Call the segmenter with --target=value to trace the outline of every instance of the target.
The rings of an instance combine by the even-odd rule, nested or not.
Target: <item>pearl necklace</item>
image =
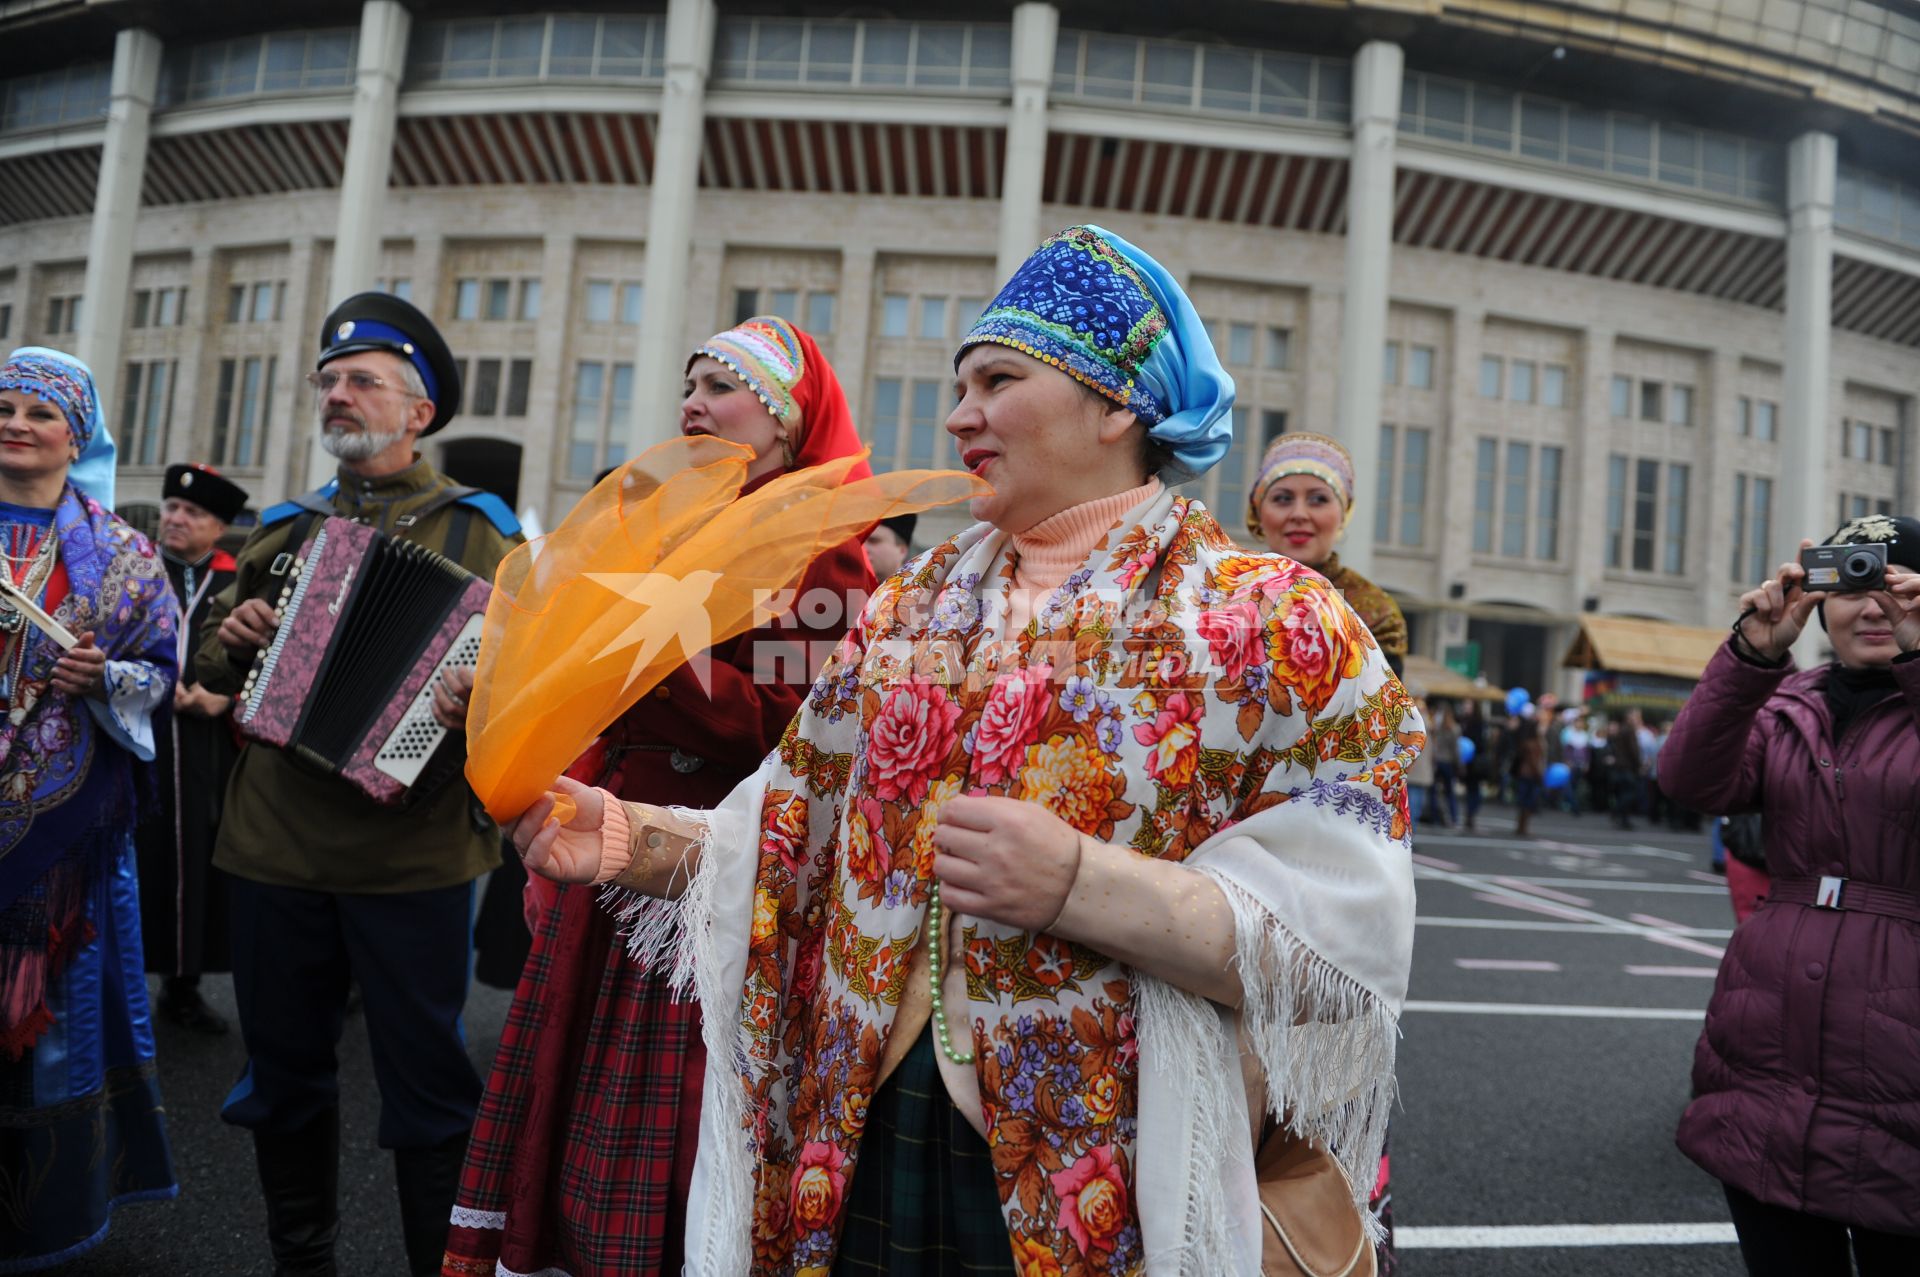
[[[976,1055],[970,1050],[959,1050],[952,1045],[950,1030],[943,1003],[944,945],[939,883],[936,878],[930,884],[928,906],[929,971],[931,983],[932,1015],[941,1052],[954,1064],[964,1066],[972,1065]]]

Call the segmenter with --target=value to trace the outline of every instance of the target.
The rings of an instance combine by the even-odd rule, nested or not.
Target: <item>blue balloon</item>
[[[1519,687],[1514,687],[1507,692],[1505,704],[1509,714],[1517,716],[1523,713],[1531,703],[1531,698],[1526,689]]]
[[[1464,766],[1472,764],[1478,748],[1470,737],[1460,736],[1458,743],[1458,760],[1460,765]]]
[[[1545,774],[1545,785],[1548,790],[1560,790],[1568,788],[1571,783],[1571,772],[1569,766],[1564,762],[1556,762],[1549,765]]]

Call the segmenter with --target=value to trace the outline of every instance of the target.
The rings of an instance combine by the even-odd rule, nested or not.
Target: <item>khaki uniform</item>
[[[263,884],[344,893],[393,893],[440,888],[470,882],[499,865],[499,834],[464,782],[457,778],[409,809],[382,807],[342,780],[318,774],[275,748],[248,743],[233,771],[213,861],[221,870]],[[522,540],[503,503],[485,496],[443,506],[409,526],[402,522],[455,484],[423,460],[403,471],[372,480],[341,471],[331,498],[335,513],[446,554],[461,524],[466,532],[457,562],[489,581],[505,553]],[[304,520],[297,506],[271,508],[239,554],[236,582],[215,599],[202,629],[195,667],[201,686],[229,696],[239,691],[253,660],[229,653],[216,636],[221,621],[245,598],[276,603],[286,579],[271,570],[300,548],[291,539]]]

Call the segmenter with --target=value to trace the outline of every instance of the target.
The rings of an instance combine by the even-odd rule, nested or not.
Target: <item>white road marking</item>
[[[1534,912],[1565,921],[1586,921],[1585,915],[1577,909],[1559,905],[1515,893],[1510,888],[1508,894],[1494,894],[1486,892],[1476,892],[1473,897],[1477,901],[1498,906]]]
[[[1587,857],[1600,858],[1622,855],[1662,859],[1682,863],[1698,863],[1697,856],[1642,844],[1609,845],[1603,848],[1558,842],[1546,839],[1519,840],[1511,836],[1499,837],[1484,837],[1476,835],[1421,834],[1420,841],[1430,847],[1436,844],[1512,849],[1533,846]]]
[[[1599,1019],[1703,1020],[1705,1009],[1602,1006],[1583,1005],[1410,1000],[1403,1005],[1406,1012],[1482,1015],[1533,1016]]]
[[[1638,880],[1600,879],[1533,876],[1514,876],[1512,881],[1534,885],[1574,887],[1589,891],[1629,891],[1726,896],[1724,885],[1711,887],[1686,883],[1667,883]]]
[[[1718,967],[1691,967],[1627,965],[1624,969],[1629,974],[1639,976],[1715,978],[1718,973]]]
[[[1502,876],[1490,879],[1497,885],[1504,886],[1567,904],[1583,908],[1590,908],[1593,902],[1589,899],[1562,892],[1555,889],[1520,879]]]
[[[1512,888],[1500,886],[1489,878],[1465,873],[1454,873],[1426,867],[1416,867],[1416,878],[1446,882],[1476,891],[1476,898],[1486,898],[1477,893],[1504,896],[1504,903],[1516,908],[1527,908],[1561,917],[1569,921],[1585,921],[1608,927],[1622,934],[1631,935],[1675,947],[1702,952],[1704,956],[1721,957],[1720,951],[1704,952],[1712,947],[1676,937],[1680,924],[1663,922],[1662,928],[1635,921],[1626,921],[1592,910],[1546,904]]]
[[[1416,926],[1456,929],[1552,932],[1558,933],[1608,935],[1626,938],[1641,938],[1638,933],[1621,931],[1618,927],[1586,922],[1577,923],[1501,918],[1478,918],[1424,915],[1416,917]],[[1691,928],[1685,934],[1704,939],[1726,939],[1732,935],[1731,929]]]
[[[1462,867],[1456,863],[1425,855],[1421,853],[1415,852],[1410,856],[1415,863],[1425,865],[1429,867],[1451,871],[1460,871]]]
[[[1395,1247],[1406,1249],[1480,1249],[1674,1245],[1732,1245],[1738,1242],[1732,1223],[1669,1223],[1657,1224],[1490,1226],[1441,1227],[1395,1226]]]
[[[1695,869],[1687,870],[1687,876],[1695,879],[1703,883],[1712,883],[1716,889],[1723,892],[1727,890],[1724,876],[1713,874],[1709,872]]]
[[[1455,958],[1456,967],[1467,970],[1496,971],[1559,972],[1563,969],[1558,963],[1540,960]]]

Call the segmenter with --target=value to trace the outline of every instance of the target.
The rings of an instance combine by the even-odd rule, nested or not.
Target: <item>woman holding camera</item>
[[[1681,1150],[1723,1182],[1750,1275],[1840,1276],[1857,1270],[1863,1276],[1920,1272],[1920,821],[1920,585],[1920,520],[1879,516],[1856,520],[1836,532],[1829,545],[1886,544],[1888,565],[1880,588],[1810,591],[1806,569],[1794,562],[1742,598],[1742,614],[1683,710],[1662,753],[1662,781],[1677,800],[1696,811],[1761,813],[1772,888],[1760,910],[1734,933],[1722,964],[1693,1066],[1693,1096],[1676,1137]],[[1816,612],[1830,639],[1834,660],[1813,670],[1795,670],[1788,650]]]

